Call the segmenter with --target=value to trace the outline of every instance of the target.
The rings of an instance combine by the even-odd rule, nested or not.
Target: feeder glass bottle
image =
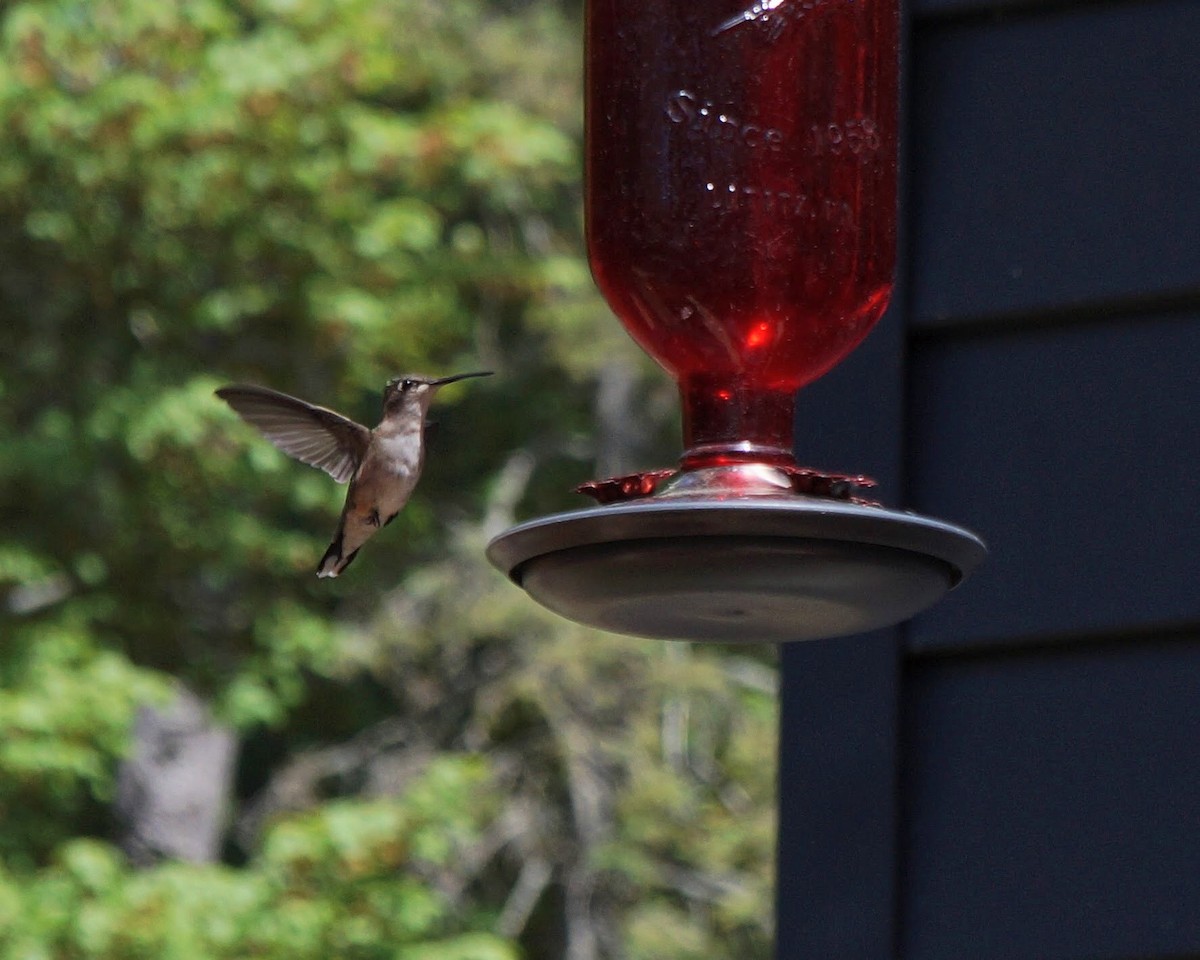
[[[891,293],[895,258],[898,0],[588,0],[586,48],[586,204],[589,259],[599,287],[627,330],[679,383],[684,407],[684,469],[738,462],[792,463],[794,392],[827,371],[858,344],[882,315]]]

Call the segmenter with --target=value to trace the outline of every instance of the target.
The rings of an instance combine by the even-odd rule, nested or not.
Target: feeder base
[[[519,524],[494,539],[486,549],[490,561],[542,605],[571,620],[596,628],[638,636],[723,643],[799,641],[853,634],[893,625],[931,606],[972,571],[985,558],[986,546],[970,531],[935,519],[878,507],[794,495],[785,497],[707,498],[653,498],[553,515]]]

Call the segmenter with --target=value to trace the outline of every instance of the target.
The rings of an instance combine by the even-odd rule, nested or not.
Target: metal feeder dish
[[[784,642],[846,635],[893,625],[931,606],[972,571],[987,553],[982,541],[966,530],[934,519],[877,507],[798,497],[785,500],[749,497],[735,500],[655,499],[557,514],[517,525],[493,540],[486,551],[491,562],[542,605],[571,620],[600,629],[646,637],[717,642]]]

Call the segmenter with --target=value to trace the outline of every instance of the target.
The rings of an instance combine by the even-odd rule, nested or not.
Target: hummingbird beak
[[[493,375],[493,371],[478,371],[473,372],[457,374],[429,381],[429,386],[433,387],[437,387],[468,378],[473,378]]]

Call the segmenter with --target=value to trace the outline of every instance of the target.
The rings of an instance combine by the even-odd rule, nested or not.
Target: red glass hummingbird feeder
[[[868,479],[801,468],[793,458],[795,392],[830,369],[858,345],[883,314],[892,291],[896,244],[898,0],[588,0],[586,48],[586,210],[589,260],[598,285],[627,331],[680,384],[685,449],[678,468],[598,481],[582,486],[604,506],[531,521],[502,534],[488,547],[491,560],[549,608],[587,624],[639,635],[728,641],[805,639],[856,632],[898,622],[932,603],[983,559],[984,546],[973,534],[942,522],[883,509],[856,496]]]

